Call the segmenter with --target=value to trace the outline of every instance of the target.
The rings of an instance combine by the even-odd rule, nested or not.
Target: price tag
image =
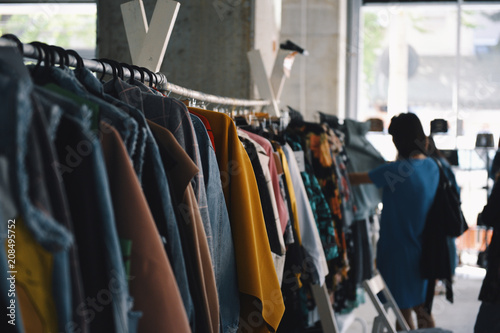
[[[294,151],[295,156],[300,172],[305,172],[305,158],[304,151]]]

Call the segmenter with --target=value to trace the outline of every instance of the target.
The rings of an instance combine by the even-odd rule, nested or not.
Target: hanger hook
[[[35,43],[37,42],[33,42],[29,44],[31,45],[36,49],[37,53],[37,62],[35,66],[32,71],[34,73],[35,73],[39,70],[44,54],[42,48],[40,47],[41,46]]]
[[[100,63],[102,67],[102,72],[100,78],[99,76],[99,81],[102,82],[103,82],[104,75],[106,74],[106,67],[104,63],[99,59],[97,59],[93,58],[95,59],[91,59]]]
[[[16,42],[17,46],[21,53],[22,54],[24,54],[24,46],[23,44],[16,35],[12,34],[5,34],[0,37],[5,38],[13,41]]]
[[[69,57],[68,55],[62,47],[50,45],[49,48],[51,50],[53,58],[54,64],[52,65],[55,65],[56,58],[55,55],[57,54],[59,62],[59,67],[61,68],[65,68],[67,63],[69,63]]]
[[[129,83],[133,83],[135,79],[135,73],[133,67],[131,65],[124,63],[119,63],[119,65],[123,68],[127,68],[130,74],[129,80],[128,81]],[[123,75],[124,77],[124,74]]]
[[[158,84],[158,73],[152,73],[154,74],[155,86],[158,90],[159,85]]]
[[[140,81],[143,83],[144,83],[145,72],[139,67],[134,65],[131,65],[131,66],[134,70],[138,71],[141,77]]]
[[[102,58],[99,60],[109,65],[112,69],[113,80],[116,80],[118,76],[117,71],[117,69],[115,65],[112,61],[112,60],[106,58]]]
[[[44,66],[45,70],[48,70],[52,63],[52,59],[50,50],[49,49],[49,45],[41,42],[36,41],[29,44],[36,46],[39,51],[42,50],[43,52],[41,53],[39,52],[39,55],[42,54],[42,58],[44,62]]]
[[[65,50],[67,54],[72,56],[74,57],[76,61],[76,65],[75,68],[78,72],[80,70],[84,67],[84,63],[82,58],[76,51],[72,49]]]

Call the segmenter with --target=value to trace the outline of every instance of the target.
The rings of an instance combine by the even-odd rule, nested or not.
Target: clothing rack
[[[209,94],[194,90],[189,89],[169,82],[163,73],[159,72],[153,74],[157,83],[157,89],[196,100],[218,105],[228,105],[246,107],[261,107],[269,105],[271,101],[261,100],[252,100],[240,99]],[[113,75],[113,67],[106,63],[97,60],[83,59],[83,66],[94,72]],[[33,59],[37,59],[41,56],[38,49],[33,45],[23,43],[23,55],[28,58]],[[133,76],[136,80],[141,80],[141,74],[137,71],[130,72],[127,67],[123,67],[123,72],[124,78],[129,78]],[[0,40],[0,46],[7,46],[16,47],[20,46],[15,41],[1,37]],[[73,67],[77,67],[78,60],[75,56],[68,54],[69,65]],[[55,62],[59,63],[59,55],[55,51]],[[148,75],[145,75],[144,80],[149,81]]]
[[[132,73],[127,67],[133,68],[130,66],[123,66],[123,78],[129,78],[133,76],[134,79],[147,81],[154,80],[157,89],[166,92],[216,105],[229,105],[239,107],[263,107],[271,105],[273,102],[269,100],[253,100],[239,99],[209,94],[185,88],[169,82],[164,74],[160,72],[144,75],[135,69]],[[336,333],[340,332],[334,312],[329,299],[329,295],[326,286],[312,285],[313,296],[316,302],[321,323],[324,332]],[[103,61],[79,58],[78,54],[65,54],[66,64],[72,67],[77,67],[81,60],[84,67],[94,72],[111,75],[116,75],[116,70],[109,64]],[[0,37],[0,47],[15,47],[22,51],[24,57],[32,59],[43,59],[44,54],[40,54],[40,49],[31,44],[27,44],[8,38]],[[53,52],[54,59],[50,59],[56,64],[60,63],[60,58],[58,52]],[[283,83],[283,78],[281,78],[280,85]]]

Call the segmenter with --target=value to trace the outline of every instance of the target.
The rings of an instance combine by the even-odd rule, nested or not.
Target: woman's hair
[[[413,155],[421,153],[426,155],[426,136],[423,130],[423,128],[419,119],[414,113],[402,113],[392,118],[389,128],[389,134],[391,134],[395,145],[401,158],[409,158]]]

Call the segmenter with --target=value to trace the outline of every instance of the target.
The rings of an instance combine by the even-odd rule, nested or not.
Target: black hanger
[[[106,73],[106,67],[104,63],[104,62],[99,59],[91,59],[100,63],[102,67],[102,72],[100,78],[99,76],[99,80],[102,84],[103,82],[104,84],[103,79]]]
[[[140,67],[134,65],[130,66],[135,70],[136,70],[140,73],[141,77],[140,81],[143,83],[145,82],[145,74],[144,70]]]
[[[109,59],[104,59],[107,61],[113,66],[115,67],[117,71],[117,75],[114,79],[119,78],[123,80],[124,79],[124,75],[123,68],[117,61]]]
[[[117,67],[111,62],[113,61],[105,58],[102,58],[98,60],[102,63],[108,64],[112,69],[113,73],[113,80],[116,80],[118,78]]]
[[[42,53],[42,58],[44,62],[44,68],[47,72],[48,71],[50,66],[52,66],[53,59],[52,58],[52,54],[49,48],[49,45],[41,42],[36,41],[31,43],[30,44],[36,47],[40,52],[40,48],[42,50],[41,55]],[[36,66],[35,71],[38,70],[38,66],[37,68]]]
[[[148,69],[144,67],[141,67],[142,71],[143,70],[148,74],[149,78],[149,86],[152,87],[153,85],[153,81],[156,76],[153,72]]]
[[[155,73],[153,73],[155,83],[155,87],[158,87],[158,75]]]
[[[63,48],[56,46],[51,45],[50,47],[49,45],[49,51],[50,49],[53,59],[54,63],[56,59],[55,55],[57,54],[57,55],[59,59],[59,66],[60,68],[64,68],[68,66],[69,64],[69,57],[67,53]],[[55,65],[55,64],[56,63],[52,64]]]
[[[36,44],[36,42],[29,43],[37,50],[37,59],[36,57],[37,62],[33,69],[31,70],[32,74],[37,72],[39,69],[42,61],[44,57],[44,53],[40,45]]]
[[[75,50],[69,49],[64,52],[66,52],[68,56],[71,55],[75,58],[77,63],[75,69],[76,72],[79,72],[83,67],[84,69],[84,63],[82,58]],[[69,57],[68,58],[68,64],[69,62]]]
[[[124,63],[119,63],[120,66],[122,66],[122,68],[127,68],[130,74],[130,79],[129,77],[128,83],[132,83],[131,84],[135,81],[135,74],[134,69],[131,65]]]
[[[10,34],[5,34],[0,37],[16,42],[17,46],[21,53],[22,54],[24,54],[24,46],[23,44],[16,35]]]
[[[117,67],[118,71],[118,75],[120,79],[124,80],[124,75],[123,66],[119,63],[118,62],[113,60],[113,61]]]

